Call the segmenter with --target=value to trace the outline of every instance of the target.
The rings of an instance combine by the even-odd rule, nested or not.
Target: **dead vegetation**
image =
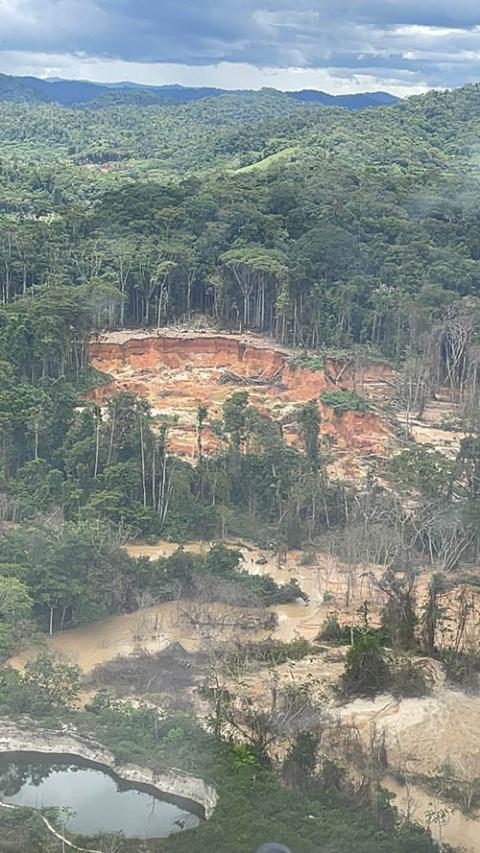
[[[165,649],[156,653],[140,650],[131,655],[118,657],[95,668],[87,680],[87,687],[108,689],[121,696],[140,696],[164,694],[177,701],[186,695],[202,676],[206,675],[210,662],[210,656],[205,652],[189,652],[179,643],[172,643]]]
[[[252,387],[273,386],[279,382],[282,376],[283,370],[283,365],[271,375],[266,375],[266,370],[262,371],[256,375],[250,376],[242,375],[230,370],[223,369],[219,378],[219,384],[228,384],[241,385],[247,387]]]
[[[275,614],[268,610],[230,609],[226,610],[221,604],[213,602],[209,606],[196,601],[182,602],[179,608],[179,617],[187,624],[193,627],[198,634],[205,638],[213,639],[217,638],[227,630],[231,633],[235,631],[250,632],[270,631],[274,629],[276,624]]]

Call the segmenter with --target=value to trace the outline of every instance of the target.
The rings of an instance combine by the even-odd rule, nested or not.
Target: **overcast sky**
[[[337,93],[382,89],[400,95],[422,92],[429,88],[452,87],[480,79],[480,0],[357,0],[0,0],[0,71],[5,73],[89,79],[104,82],[126,80],[155,84],[213,85],[228,88],[258,88],[271,85],[282,89],[318,88]]]

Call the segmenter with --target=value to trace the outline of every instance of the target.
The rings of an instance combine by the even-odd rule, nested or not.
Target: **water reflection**
[[[173,833],[198,825],[199,817],[188,810],[183,802],[168,801],[119,781],[114,775],[79,759],[72,760],[62,757],[21,754],[0,755],[0,798],[7,803],[38,808],[57,807],[65,810],[65,828],[75,833],[91,836],[101,833],[121,833],[128,838],[146,838],[165,837]]]

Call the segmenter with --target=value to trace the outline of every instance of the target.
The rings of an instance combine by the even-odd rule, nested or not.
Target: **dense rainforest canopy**
[[[0,73],[0,100],[7,100],[19,102],[56,103],[65,106],[84,105],[105,106],[109,103],[164,105],[180,104],[207,98],[218,97],[227,93],[224,89],[209,87],[192,87],[175,84],[158,86],[127,83],[101,84],[87,81],[29,77],[15,77]],[[380,91],[345,95],[332,95],[322,91],[308,89],[297,91],[290,91],[284,94],[297,101],[341,107],[353,110],[395,103],[397,98],[389,93]],[[235,94],[243,96],[251,94],[248,90],[240,89]]]
[[[0,283],[4,305],[39,286],[76,286],[96,293],[98,323],[164,325],[195,309],[208,313],[233,327],[269,331],[283,341],[310,347],[326,344],[370,343],[389,356],[403,357],[423,326],[435,318],[445,305],[477,291],[480,253],[477,193],[478,86],[447,93],[434,92],[393,106],[353,113],[299,103],[279,93],[227,94],[178,106],[115,105],[66,109],[54,104],[1,102],[0,155]]]
[[[359,347],[408,367],[414,387],[433,394],[435,382],[446,378],[454,388],[477,387],[480,261],[480,231],[478,159],[480,85],[449,92],[434,92],[389,106],[355,112],[304,104],[275,91],[221,95],[178,105],[158,106],[117,102],[65,108],[55,103],[0,101],[0,390],[1,468],[4,517],[18,519],[58,508],[68,520],[107,519],[142,534],[213,535],[233,518],[261,520],[265,533],[295,545],[326,524],[346,521],[349,490],[339,481],[328,483],[315,451],[319,427],[312,409],[298,410],[298,426],[305,453],[286,446],[281,428],[252,407],[243,391],[233,395],[215,428],[223,438],[225,450],[209,461],[201,458],[201,437],[207,413],[198,411],[200,458],[197,467],[168,454],[168,419],[155,427],[147,404],[127,394],[111,400],[105,417],[92,403],[78,405],[82,393],[100,378],[87,369],[86,345],[92,328],[162,327],[201,312],[222,328],[270,333],[280,342],[308,349]]]
[[[435,624],[426,626],[419,646],[412,588],[395,570],[411,570],[421,559],[446,572],[477,564],[480,551],[480,427],[478,420],[480,352],[480,230],[479,193],[480,85],[451,92],[435,92],[397,104],[356,112],[324,107],[274,92],[218,94],[184,103],[163,104],[135,91],[126,98],[112,90],[89,103],[66,107],[10,87],[0,105],[0,522],[0,662],[28,638],[154,602],[196,598],[199,586],[216,600],[255,608],[305,597],[294,580],[279,586],[271,578],[246,575],[238,552],[217,544],[200,557],[180,549],[167,559],[133,559],[122,547],[128,537],[164,537],[177,542],[233,535],[253,539],[277,551],[317,544],[327,533],[345,564],[383,564],[390,600],[382,615],[382,637],[403,650],[434,654]],[[85,393],[109,378],[88,367],[88,344],[92,331],[189,323],[199,314],[221,330],[265,333],[283,345],[299,348],[292,363],[317,368],[326,352],[359,352],[398,368],[400,406],[420,412],[442,383],[462,406],[462,438],[456,459],[414,444],[397,423],[402,450],[391,459],[374,459],[360,483],[331,475],[332,447],[320,439],[321,411],[317,399],[297,405],[291,413],[299,441],[287,443],[282,422],[253,405],[246,389],[232,391],[216,420],[199,404],[194,426],[198,452],[194,463],[171,452],[172,417],[154,415],[146,400],[128,392],[113,394],[103,408],[88,399]],[[428,835],[410,825],[389,833],[392,812],[383,794],[357,805],[348,819],[326,783],[300,806],[258,763],[258,756],[215,740],[215,775],[226,772],[225,795],[217,821],[201,829],[199,849],[220,850],[229,834],[240,852],[252,844],[260,797],[264,797],[267,832],[287,806],[322,823],[283,819],[285,838],[301,850],[434,850]],[[137,761],[169,746],[196,752],[182,726],[160,732],[143,710],[107,708],[95,709],[103,738]],[[32,713],[29,678],[7,670],[0,680],[0,705]],[[339,418],[346,412],[370,414],[370,403],[354,391],[337,388],[322,392],[320,400]],[[379,636],[369,633],[359,649],[349,631],[353,651],[346,661],[352,685],[367,661],[383,659]],[[218,439],[218,450],[207,455],[203,443],[206,425]],[[187,850],[188,835],[169,840],[168,850]],[[433,623],[440,579],[429,590]],[[329,631],[344,630],[333,619]]]

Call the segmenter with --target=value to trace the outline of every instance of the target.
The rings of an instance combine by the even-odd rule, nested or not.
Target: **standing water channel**
[[[4,803],[41,809],[54,807],[63,810],[62,819],[65,830],[84,836],[94,836],[101,833],[120,833],[127,838],[160,838],[182,830],[194,828],[200,821],[201,807],[189,802],[160,794],[154,794],[147,787],[135,786],[120,779],[106,768],[81,759],[60,755],[43,755],[21,752],[0,755],[0,798]]]

